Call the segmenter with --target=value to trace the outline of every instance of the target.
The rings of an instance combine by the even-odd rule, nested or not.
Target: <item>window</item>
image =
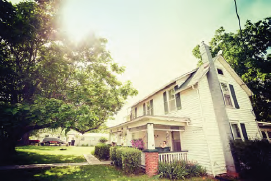
[[[242,139],[241,136],[239,128],[237,123],[233,123],[231,124],[232,130],[232,131],[234,139]]]
[[[221,83],[221,86],[224,99],[226,107],[227,106],[233,107],[230,94],[227,84],[223,83]]]
[[[143,115],[146,115],[146,106],[144,102],[143,107]]]
[[[245,125],[244,123],[233,122],[235,123],[231,123],[231,128],[233,137],[236,141],[236,139],[248,140],[248,138]]]
[[[177,107],[178,110],[181,109],[181,102],[180,93],[175,94],[175,90],[173,89],[168,90],[170,91],[166,91],[163,93],[164,105],[164,110],[166,115],[168,112],[175,111]]]
[[[223,75],[224,75],[222,69],[217,69],[218,74]]]
[[[137,117],[137,107],[133,108],[132,109],[132,119],[138,118]]]
[[[169,104],[169,111],[173,111],[176,110],[175,92],[174,89],[172,89],[168,91],[168,98],[169,102],[168,100]]]
[[[147,115],[153,115],[153,100],[151,100],[146,103],[147,107]]]
[[[267,136],[265,132],[263,131],[261,131],[263,138],[263,139],[267,139]]]

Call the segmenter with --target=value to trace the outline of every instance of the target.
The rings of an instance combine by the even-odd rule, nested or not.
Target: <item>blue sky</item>
[[[131,80],[134,86],[139,92],[138,96],[129,99],[123,109],[119,112],[114,121],[108,121],[109,126],[115,125],[121,123],[127,112],[127,108],[135,102],[176,77],[196,67],[197,61],[192,54],[192,49],[202,41],[209,42],[213,36],[216,29],[222,26],[228,31],[235,32],[238,28],[238,21],[235,12],[234,0],[129,0],[66,0],[64,4],[63,9],[59,12],[64,16],[63,27],[69,34],[73,38],[78,39],[82,38],[85,34],[91,32],[108,39],[108,48],[116,62],[126,67],[126,72],[119,78],[122,80]],[[248,18],[254,22],[267,17],[271,15],[271,0],[237,0],[238,10],[242,25],[242,27]],[[14,0],[11,2],[18,2],[18,0]]]

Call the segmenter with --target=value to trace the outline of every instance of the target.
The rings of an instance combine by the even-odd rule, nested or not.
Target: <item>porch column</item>
[[[159,160],[158,150],[155,149],[154,132],[153,125],[154,124],[151,123],[147,124],[147,138],[148,142],[147,146],[147,150],[144,150],[145,154],[145,162],[146,174],[149,176],[157,175],[158,171],[158,158]]]
[[[152,123],[148,123],[147,126],[147,133],[148,143],[147,148],[148,150],[152,150],[155,149],[155,145],[154,134],[153,124]]]
[[[129,130],[129,128],[127,128],[127,132],[125,133],[127,133],[126,140],[126,146],[132,146],[131,142],[132,138],[132,134]]]

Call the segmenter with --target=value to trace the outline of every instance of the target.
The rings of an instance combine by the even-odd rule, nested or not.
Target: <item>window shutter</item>
[[[151,113],[152,116],[153,114],[153,99],[151,100],[150,101]]]
[[[143,107],[143,115],[146,115],[146,106],[144,102]]]
[[[137,108],[135,108],[135,119],[137,116]]]
[[[243,135],[244,139],[247,140],[248,140],[247,132],[246,131],[245,124],[244,123],[240,123]]]
[[[178,110],[182,109],[181,108],[181,103],[180,92],[175,95],[176,101],[176,105]]]
[[[168,112],[168,107],[167,98],[167,94],[166,90],[163,94],[164,104],[164,109],[166,115]]]
[[[236,97],[235,91],[233,85],[229,84],[230,89],[231,93],[235,106],[235,108],[239,109],[240,108]]]

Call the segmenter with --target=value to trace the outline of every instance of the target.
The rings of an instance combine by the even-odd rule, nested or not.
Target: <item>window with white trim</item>
[[[233,105],[231,99],[231,95],[227,84],[225,83],[221,83],[221,88],[224,99],[224,101],[226,106],[233,107]]]
[[[175,93],[174,89],[170,89],[168,92],[168,97],[169,111],[175,111],[176,110],[176,106]]]
[[[245,123],[233,122],[231,122],[230,125],[231,125],[231,129],[234,141],[235,140],[248,140],[248,136],[246,130]]]
[[[146,103],[146,107],[147,111],[146,109],[146,115],[153,115],[153,99],[147,102]]]

